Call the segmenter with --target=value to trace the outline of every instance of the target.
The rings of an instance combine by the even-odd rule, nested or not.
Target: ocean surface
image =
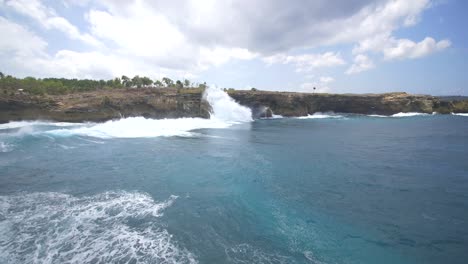
[[[399,114],[391,117],[320,113],[300,118],[277,118],[253,121],[247,108],[239,106],[220,90],[206,96],[214,110],[211,120],[195,118],[156,120],[135,117],[98,124],[90,123],[77,124],[40,121],[14,122],[0,125],[0,263],[348,263],[468,263],[468,116],[446,115]]]

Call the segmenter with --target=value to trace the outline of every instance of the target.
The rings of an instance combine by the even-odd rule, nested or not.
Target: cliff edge
[[[96,122],[132,116],[140,116],[159,119],[164,118],[193,117],[209,118],[210,106],[203,98],[203,91],[199,89],[163,89],[145,88],[133,89],[129,88],[73,93],[62,95],[31,95],[20,92],[12,94],[4,94],[0,96],[0,123],[22,120],[34,120],[38,119],[71,122],[91,121]],[[244,91],[230,90],[228,94],[239,103],[252,108],[253,118],[268,117],[274,114],[286,116],[302,116],[319,112],[332,112],[389,115],[401,112],[414,112],[431,113],[436,112],[444,114],[453,112],[462,113],[468,113],[468,100],[443,100],[436,97],[423,95],[413,95],[404,93],[368,94],[320,94],[285,92],[255,91]]]

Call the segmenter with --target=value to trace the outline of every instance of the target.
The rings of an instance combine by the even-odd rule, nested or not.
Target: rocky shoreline
[[[201,89],[164,89],[143,88],[139,89],[117,89],[75,93],[63,95],[48,95],[38,96],[19,93],[0,96],[0,123],[23,120],[47,120],[69,122],[81,122],[88,121],[97,122],[110,120],[124,117],[139,116],[158,119],[164,118],[197,117],[206,118],[210,116],[210,106],[203,98],[203,93]],[[240,104],[252,108],[253,118],[269,117],[275,114],[287,117],[294,116],[303,116],[317,112],[326,112],[389,115],[404,112],[439,113],[443,114],[456,113],[468,113],[468,98],[454,99],[402,93],[368,94],[320,94],[285,92],[255,91],[246,91],[230,90],[229,95]]]

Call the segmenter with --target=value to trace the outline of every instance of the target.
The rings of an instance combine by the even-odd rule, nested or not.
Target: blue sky
[[[42,0],[0,0],[0,71],[17,76],[85,78],[106,79],[123,75],[145,75],[157,80],[165,76],[175,79],[185,79],[241,89],[253,87],[264,90],[310,91],[315,87],[321,92],[344,93],[374,93],[404,91],[412,93],[442,95],[468,95],[467,82],[468,36],[464,28],[468,21],[465,14],[468,10],[468,2],[461,0],[318,0],[312,1],[250,0],[214,1],[182,0],[178,1],[70,0],[52,1]]]

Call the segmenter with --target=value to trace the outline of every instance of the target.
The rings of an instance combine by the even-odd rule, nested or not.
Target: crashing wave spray
[[[241,105],[234,101],[226,92],[215,86],[210,86],[204,91],[203,98],[209,103],[212,108],[211,119],[220,120],[230,122],[248,122],[252,121],[252,113],[250,108]]]

